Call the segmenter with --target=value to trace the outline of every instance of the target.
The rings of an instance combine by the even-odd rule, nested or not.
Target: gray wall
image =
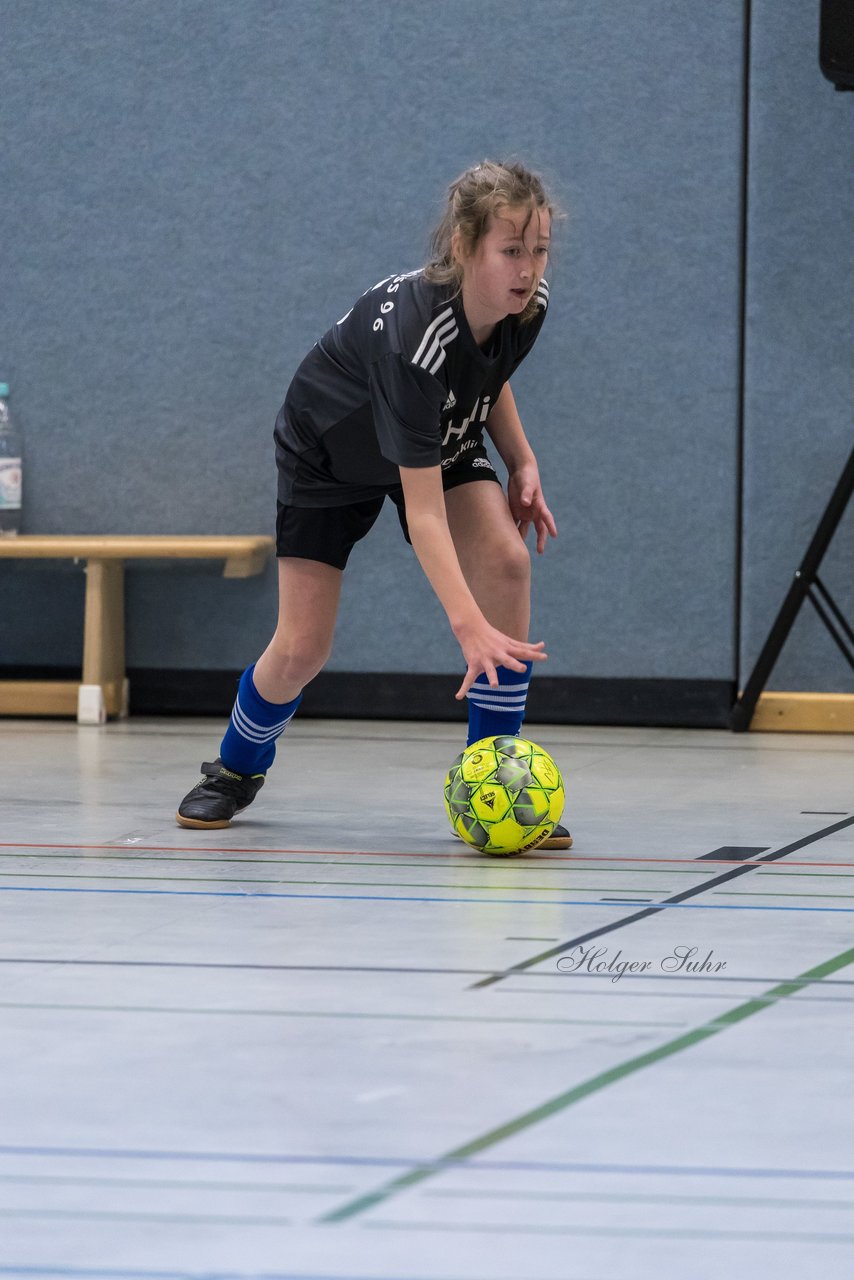
[[[743,98],[743,0],[674,5],[671,0],[405,0],[139,0],[131,6],[103,0],[0,0],[4,53],[0,140],[7,197],[1,202],[0,376],[8,376],[26,439],[26,530],[49,532],[271,532],[275,491],[270,429],[291,373],[308,347],[376,278],[419,264],[448,179],[477,158],[516,153],[551,176],[569,215],[551,274],[553,307],[536,351],[516,378],[517,398],[538,453],[562,536],[537,565],[534,631],[549,640],[549,675],[737,678],[742,124],[749,105],[749,209],[742,664],[750,664],[849,447],[852,399],[850,287],[854,96],[836,95],[817,72],[817,7],[799,0],[753,0],[749,104]],[[184,567],[129,575],[129,664],[141,667],[242,668],[266,642],[275,614],[275,577],[227,584],[213,570]],[[390,513],[352,559],[332,665],[340,670],[441,672],[459,666],[459,653]],[[69,664],[79,660],[81,580],[69,568],[0,566],[0,663]],[[805,621],[791,641],[777,687],[853,687],[829,642]],[[827,577],[851,576],[851,524],[845,525]],[[410,619],[426,620],[414,646]]]
[[[753,0],[748,209],[749,220],[745,403],[743,662],[752,664],[854,443],[854,93],[836,93],[815,69],[819,5],[795,0]],[[854,690],[854,676],[807,602],[769,683],[780,689]],[[854,507],[852,503],[822,566],[821,577],[854,624]]]

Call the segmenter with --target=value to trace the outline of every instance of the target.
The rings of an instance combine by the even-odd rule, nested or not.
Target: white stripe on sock
[[[236,704],[232,712],[232,718],[236,727],[244,736],[259,739],[265,739],[279,734],[289,722],[290,717],[284,721],[274,726],[260,726],[248,719]]]
[[[466,697],[483,697],[492,699],[501,702],[506,702],[510,704],[515,704],[524,703],[526,699],[526,693],[514,694],[504,694],[502,691],[475,687],[471,687],[467,692]]]
[[[475,681],[471,688],[475,690],[482,690],[496,695],[506,692],[520,692],[528,690],[530,682],[509,685],[500,685],[495,687]]]
[[[282,728],[288,723],[293,716],[294,711],[291,711],[282,721],[275,724],[267,725],[262,725],[251,720],[242,707],[238,694],[235,704],[235,708],[243,720],[250,729],[262,732],[266,732],[268,729],[275,730]]]
[[[278,737],[293,717],[293,712],[282,721],[273,726],[262,726],[252,721],[243,711],[238,697],[232,712],[232,722],[239,735],[256,744],[265,744]]]

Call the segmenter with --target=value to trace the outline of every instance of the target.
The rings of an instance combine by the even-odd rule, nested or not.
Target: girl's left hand
[[[511,474],[508,481],[508,500],[511,513],[524,541],[531,525],[535,526],[537,553],[543,554],[548,536],[557,538],[557,527],[551,512],[546,503],[541,489],[538,469],[535,463],[527,463]]]

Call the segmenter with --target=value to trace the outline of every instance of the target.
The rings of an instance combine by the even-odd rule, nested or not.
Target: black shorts
[[[338,507],[300,507],[277,503],[276,540],[278,557],[293,557],[318,561],[343,570],[354,545],[368,533],[378,517],[385,499],[381,497]],[[442,474],[444,492],[471,481],[492,481],[500,483],[484,447],[473,450]],[[410,542],[402,488],[396,488],[387,495],[396,505],[403,535]]]

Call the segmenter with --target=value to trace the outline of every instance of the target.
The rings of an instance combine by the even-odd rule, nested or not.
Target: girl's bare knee
[[[527,547],[519,536],[508,540],[504,540],[494,548],[494,552],[489,558],[488,565],[489,573],[493,578],[517,585],[521,588],[529,586],[531,578],[531,559]]]
[[[304,686],[322,670],[331,655],[331,644],[292,643],[284,644],[274,639],[267,651],[268,669],[277,681],[282,684]]]

